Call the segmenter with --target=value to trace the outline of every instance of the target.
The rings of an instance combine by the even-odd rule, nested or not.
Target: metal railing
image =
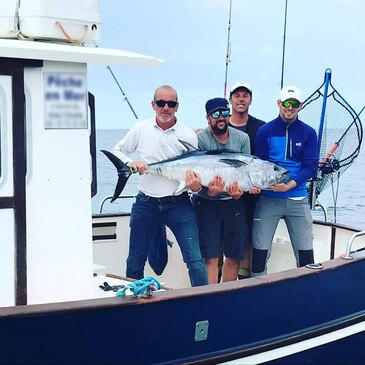
[[[317,207],[321,208],[322,212],[323,210],[324,217],[324,221],[327,222],[328,222],[328,215],[327,210],[320,202],[316,201],[315,205],[315,209]]]
[[[103,211],[103,209],[105,202],[106,202],[112,199],[114,197],[110,196],[105,197],[102,201],[101,201],[99,209],[99,213],[100,215]],[[122,195],[117,198],[118,199],[135,198],[135,195]]]
[[[351,236],[348,242],[345,256],[343,258],[347,260],[350,260],[354,258],[351,256],[350,255],[352,244],[355,238],[365,235],[365,231],[361,231],[356,233]]]

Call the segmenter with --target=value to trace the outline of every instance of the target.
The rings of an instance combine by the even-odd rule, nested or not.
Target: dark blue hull
[[[304,268],[231,283],[157,293],[151,298],[112,298],[59,304],[6,308],[0,309],[0,364],[96,364],[217,363],[259,354],[331,333],[365,321],[365,259],[358,255],[352,262],[341,259],[326,262],[322,271]],[[364,332],[270,362],[274,364],[363,364],[365,357]],[[195,341],[195,330],[196,322],[209,321],[207,340]]]

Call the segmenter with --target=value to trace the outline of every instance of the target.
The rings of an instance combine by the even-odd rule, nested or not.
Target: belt
[[[155,201],[160,203],[167,202],[177,202],[185,200],[189,198],[187,191],[179,195],[174,195],[156,198],[157,197],[152,197],[147,195],[142,192],[139,192],[142,196],[147,197],[150,199],[148,200]]]

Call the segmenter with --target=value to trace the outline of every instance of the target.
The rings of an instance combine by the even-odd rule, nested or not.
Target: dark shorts
[[[200,246],[202,254],[205,259],[215,258],[219,258],[222,251],[226,257],[240,260],[244,258],[245,248],[248,237],[248,232],[246,222],[246,214],[244,205],[242,199],[236,200],[232,199],[226,200],[212,200],[200,198],[195,198],[195,203],[199,234]]]
[[[242,199],[245,206],[246,214],[246,222],[248,230],[248,237],[247,246],[251,247],[252,245],[252,233],[253,221],[256,203],[258,199],[259,195],[246,193],[242,196]]]

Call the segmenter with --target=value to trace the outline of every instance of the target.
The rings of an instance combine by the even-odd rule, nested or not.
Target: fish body
[[[221,176],[228,187],[235,179],[244,191],[248,191],[252,186],[261,189],[265,189],[273,185],[289,180],[288,170],[268,161],[265,161],[251,155],[234,152],[222,151],[218,151],[198,151],[188,152],[174,158],[154,163],[149,164],[146,173],[151,175],[160,176],[180,182],[179,190],[184,187],[185,177],[186,171],[192,170],[200,175],[202,186],[207,187],[210,181],[217,175]],[[107,151],[101,150],[111,161],[117,169],[119,177],[112,201],[116,199],[122,191],[129,177],[132,173],[129,167],[113,154]]]

